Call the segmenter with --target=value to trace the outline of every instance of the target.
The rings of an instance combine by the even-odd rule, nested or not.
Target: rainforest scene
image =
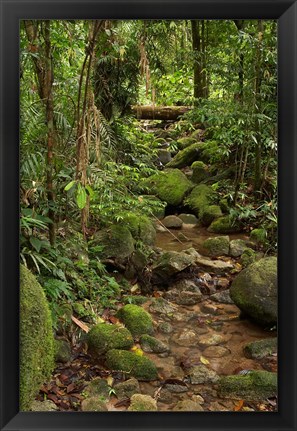
[[[277,406],[277,22],[272,20],[24,20],[20,21],[20,410],[60,412],[276,412]]]

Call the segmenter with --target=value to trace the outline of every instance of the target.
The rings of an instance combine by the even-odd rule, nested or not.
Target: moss
[[[115,385],[114,389],[116,393],[117,398],[120,399],[131,398],[135,393],[139,393],[140,392],[140,388],[139,383],[136,378],[131,378],[127,380],[119,383]]]
[[[209,171],[207,165],[205,164],[201,161],[195,161],[191,166],[191,168],[193,172],[191,179],[191,181],[192,181],[197,184],[201,182],[206,179],[209,175]]]
[[[169,351],[169,347],[164,343],[158,339],[149,335],[145,334],[143,335],[142,335],[140,339],[140,343],[142,348],[145,352],[163,353]]]
[[[109,396],[110,388],[106,380],[99,377],[97,377],[90,381],[86,387],[83,392],[84,392],[85,396],[90,397],[96,397],[101,399],[102,400],[108,400]]]
[[[200,218],[200,220],[203,226],[208,226],[216,219],[222,216],[223,215],[221,209],[218,205],[209,205],[211,206],[206,206],[202,211]]]
[[[189,136],[193,139],[200,141],[204,134],[204,130],[202,129],[197,129]]]
[[[142,305],[143,304],[149,300],[149,298],[144,296],[138,295],[137,296],[133,295],[128,295],[123,298],[123,302],[126,304]]]
[[[240,261],[241,265],[245,268],[257,260],[257,254],[253,249],[249,248],[245,249],[247,250],[244,250],[241,256]]]
[[[131,332],[133,336],[139,336],[145,334],[153,334],[153,327],[152,318],[149,313],[142,308],[136,305],[132,304],[127,304],[118,311],[117,316],[125,325]]]
[[[123,218],[123,222],[130,231],[134,239],[139,240],[148,245],[153,245],[155,241],[156,235],[156,231],[153,222],[146,216],[130,212],[125,214]]]
[[[220,217],[212,222],[208,229],[209,232],[219,233],[226,234],[231,233],[235,233],[240,231],[240,227],[232,222],[231,218],[228,216],[222,216],[224,217]]]
[[[230,209],[228,201],[226,198],[224,198],[220,200],[219,203],[221,209],[224,214],[228,214],[230,211]]]
[[[203,243],[203,247],[208,250],[209,254],[214,257],[216,257],[222,255],[228,255],[229,251],[230,240],[228,236],[220,236],[222,237],[209,238]]]
[[[102,355],[109,350],[118,348],[119,349],[130,349],[133,345],[133,339],[131,334],[128,329],[122,327],[118,325],[112,325],[104,323],[99,323],[91,328],[87,335],[87,342],[89,350],[95,354]]]
[[[107,351],[106,359],[106,363],[108,368],[115,371],[119,371],[124,372],[140,380],[156,380],[158,376],[157,370],[155,364],[148,358],[144,356],[139,356],[133,352],[122,350],[114,350]]]
[[[108,411],[106,404],[98,397],[91,397],[82,401],[81,407],[82,411],[88,412],[87,411],[101,412]]]
[[[245,375],[239,375],[225,376],[220,379],[218,391],[220,397],[227,398],[250,400],[251,401],[263,400],[277,395],[277,375],[278,374],[266,371],[252,371]]]
[[[262,228],[258,228],[251,231],[250,235],[250,239],[260,245],[264,245],[267,241],[267,232],[266,230]]]
[[[148,395],[136,394],[134,394],[131,398],[131,403],[128,409],[130,411],[157,411],[157,403],[155,399]]]
[[[205,208],[210,206],[215,198],[215,193],[212,188],[204,184],[200,184],[195,187],[191,192],[188,198],[186,198],[185,203],[195,214],[200,219],[202,215]]]
[[[98,232],[94,237],[94,240],[92,241],[92,245],[98,245],[103,246],[103,250],[99,253],[101,258],[117,258],[122,260],[130,256],[134,250],[134,241],[130,231],[126,226],[117,225],[113,225],[108,228]]]
[[[54,366],[54,340],[53,336],[51,316],[47,301],[43,290],[32,273],[21,264],[20,273],[20,409],[23,411],[29,409],[30,405],[38,391],[40,387],[50,376]]]
[[[67,362],[71,359],[71,349],[69,344],[67,341],[59,339],[56,339],[55,342],[55,361],[58,362],[66,363]]]
[[[191,137],[185,137],[179,138],[176,142],[176,144],[179,150],[182,150],[188,147],[196,142],[198,140],[195,138]]]
[[[181,204],[183,200],[186,195],[192,188],[192,184],[187,178],[180,170],[176,169],[167,169],[159,173],[152,176],[147,179],[146,184],[150,189],[152,193],[156,194],[160,199],[168,204],[173,206],[177,206]]]
[[[196,143],[194,143],[190,145],[182,150],[179,151],[174,157],[166,166],[172,168],[182,168],[188,166],[190,166],[194,161],[198,159],[204,144],[200,142]]]
[[[277,338],[275,337],[273,338],[269,338],[252,342],[247,344],[244,348],[244,353],[247,358],[257,359],[261,359],[267,356],[277,352]]]

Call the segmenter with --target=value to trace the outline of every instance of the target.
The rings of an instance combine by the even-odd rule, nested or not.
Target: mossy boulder
[[[221,209],[224,214],[228,214],[230,211],[230,207],[227,199],[225,198],[224,198],[220,200],[219,203]]]
[[[131,334],[129,330],[120,326],[115,324],[99,323],[91,328],[87,335],[87,339],[88,349],[93,353],[99,356],[105,354],[108,350],[115,349],[130,349],[133,345],[133,339]]]
[[[238,274],[236,278],[234,279],[230,288],[230,297],[240,309],[254,320],[260,324],[267,325],[275,325],[277,321],[277,257],[266,257],[250,265]]]
[[[173,206],[177,206],[181,204],[186,194],[190,191],[193,186],[191,182],[187,178],[179,169],[167,169],[163,171],[150,177],[146,181],[146,185],[150,187],[150,191],[158,197],[169,205]]]
[[[131,398],[131,403],[128,409],[128,411],[157,411],[157,403],[155,399],[148,395],[138,394],[134,394]]]
[[[222,216],[223,215],[221,209],[218,205],[209,205],[211,206],[206,206],[202,211],[200,216],[200,220],[202,225],[207,227],[208,226],[215,220]]]
[[[174,229],[178,229],[182,227],[183,221],[178,217],[174,215],[168,215],[170,216],[166,216],[162,221],[162,223],[165,227]]]
[[[240,232],[240,228],[237,224],[233,222],[233,221],[228,214],[227,216],[220,217],[213,221],[210,225],[208,229],[209,232],[219,233],[224,234],[235,233]]]
[[[204,411],[203,407],[198,403],[188,399],[189,400],[182,400],[178,401],[176,405],[173,407],[173,411],[187,411],[191,412],[196,411]]]
[[[189,196],[185,199],[185,203],[194,213],[198,218],[200,220],[206,208],[213,204],[216,197],[216,195],[212,188],[204,184],[201,184],[194,187]]]
[[[140,336],[144,334],[153,334],[153,323],[151,315],[147,312],[141,307],[133,304],[128,304],[123,307],[117,312],[117,317],[122,321],[132,334],[134,337]]]
[[[204,144],[200,142],[196,142],[181,150],[180,150],[166,166],[172,168],[179,168],[179,169],[184,167],[189,166],[195,161],[199,159],[199,154],[200,156]]]
[[[148,381],[158,379],[158,374],[157,369],[154,363],[150,359],[145,356],[140,356],[130,351],[113,349],[107,352],[106,359],[106,364],[108,368],[114,371],[119,371],[123,372],[140,380]]]
[[[20,410],[23,411],[29,410],[31,403],[38,392],[41,385],[49,378],[54,367],[54,339],[53,335],[51,315],[44,291],[32,273],[25,267],[21,264],[20,271]]]
[[[261,359],[267,356],[277,352],[277,339],[278,338],[274,337],[273,338],[269,338],[252,342],[251,342],[244,346],[244,353],[247,358],[257,359]]]
[[[116,395],[119,400],[127,398],[131,398],[135,393],[139,393],[140,392],[140,388],[138,380],[134,378],[131,378],[123,382],[121,382],[115,385],[114,388]]]
[[[56,339],[55,342],[55,361],[58,362],[67,363],[71,358],[71,349],[69,343],[65,340],[60,339]]]
[[[185,137],[179,138],[176,142],[176,144],[179,150],[182,150],[197,142],[197,139],[192,137]]]
[[[146,334],[145,334],[141,336],[140,341],[141,347],[143,351],[150,353],[162,353],[169,352],[169,348],[167,344],[156,338]]]
[[[197,184],[201,182],[206,179],[210,175],[208,167],[204,162],[200,161],[195,161],[191,166],[191,168],[193,172],[191,179],[191,181],[192,181]]]
[[[196,259],[196,257],[186,253],[182,252],[169,251],[162,254],[157,260],[152,267],[152,281],[157,284],[160,283],[165,282],[168,278],[173,276],[179,272],[185,269],[194,263]]]
[[[100,258],[115,258],[121,261],[128,257],[133,253],[134,249],[134,241],[131,233],[128,227],[117,224],[118,225],[113,225],[96,233],[92,242],[92,245],[99,245],[103,247],[103,249],[100,253]]]
[[[201,141],[201,139],[205,133],[206,132],[202,129],[197,129],[193,131],[193,132],[190,136],[191,138],[196,140],[197,141]]]
[[[82,401],[81,408],[83,412],[91,411],[94,412],[104,412],[108,411],[107,407],[104,401],[102,400],[98,397],[91,397]]]
[[[248,248],[245,241],[241,239],[235,239],[231,241],[230,242],[230,256],[234,257],[238,257],[242,255],[244,251]]]
[[[219,237],[209,238],[203,243],[203,247],[208,251],[210,256],[215,257],[223,255],[228,255],[229,253],[230,240],[229,236],[221,236]]]
[[[185,224],[197,224],[198,222],[198,221],[197,217],[193,214],[189,214],[181,213],[183,214],[179,214],[178,216],[182,221]]]
[[[241,265],[245,268],[256,261],[257,259],[257,253],[252,249],[248,247],[248,248],[245,249],[241,255],[240,260]]]
[[[86,387],[85,387],[83,393],[84,391],[85,396],[89,398],[94,397],[100,398],[102,400],[108,400],[109,398],[110,387],[105,379],[98,377],[90,381]]]
[[[277,396],[277,374],[272,372],[264,371],[251,371],[245,375],[233,375],[221,377],[221,378],[218,384],[218,395],[223,398],[244,400],[251,401],[259,401],[267,398]]]
[[[131,212],[128,213],[123,216],[123,222],[130,231],[132,235],[135,240],[141,240],[144,244],[149,245],[153,245],[155,241],[156,237],[156,231],[153,223],[147,216]]]
[[[264,245],[267,241],[267,233],[266,229],[262,228],[256,228],[258,229],[253,229],[250,234],[250,239],[258,245]]]

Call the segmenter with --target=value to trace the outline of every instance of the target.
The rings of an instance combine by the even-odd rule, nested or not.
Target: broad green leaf
[[[78,207],[78,208],[82,210],[85,207],[87,199],[87,196],[85,188],[80,185],[82,184],[78,184],[77,194],[76,196],[76,200]]]
[[[30,242],[34,249],[39,253],[41,248],[43,244],[43,241],[42,241],[35,237],[31,236],[30,238]]]
[[[76,183],[78,181],[74,180],[72,181],[65,186],[64,190],[67,191],[71,189]]]

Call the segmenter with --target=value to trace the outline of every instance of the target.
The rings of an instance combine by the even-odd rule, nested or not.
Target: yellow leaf
[[[112,386],[114,382],[114,378],[112,376],[108,376],[110,377],[107,377],[107,382],[108,386],[112,387]]]
[[[133,293],[135,293],[138,289],[139,291],[139,287],[137,283],[135,285],[131,287],[130,292]]]
[[[202,363],[206,365],[210,363],[209,362],[205,357],[201,356],[200,355],[200,360]]]
[[[131,349],[135,354],[139,356],[143,356],[144,353],[143,353],[142,349],[136,346],[133,346]]]
[[[233,411],[240,411],[242,409],[244,402],[243,400],[239,400],[237,404],[234,406]]]

